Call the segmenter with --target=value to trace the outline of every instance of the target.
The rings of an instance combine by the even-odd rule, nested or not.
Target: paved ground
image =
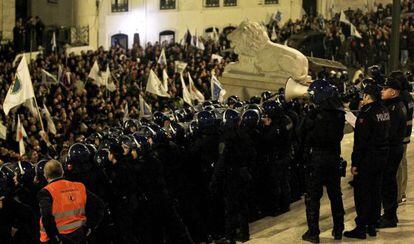
[[[291,206],[291,211],[278,217],[268,217],[255,222],[250,225],[251,239],[248,243],[260,244],[291,243],[303,243],[300,236],[307,230],[304,201],[302,200],[295,203]],[[408,201],[398,209],[398,215],[400,220],[399,227],[391,229],[381,230],[376,238],[369,237],[366,241],[358,241],[362,243],[368,242],[371,243],[414,243],[414,168],[411,163],[414,159],[414,146],[410,143],[407,154],[409,171],[408,175],[408,187],[407,191]],[[348,168],[347,177],[342,179],[342,183],[343,199],[346,213],[345,218],[345,229],[348,230],[355,227],[354,219],[356,215],[355,212],[353,194],[352,188],[347,184],[351,177]],[[321,229],[321,243],[335,243],[331,236],[332,226],[332,220],[330,212],[330,205],[325,190],[321,203],[320,227]],[[350,156],[352,151],[353,141],[353,133],[346,134],[342,142],[343,157],[350,163]],[[356,242],[356,240],[344,238],[341,242],[345,243]],[[412,136],[412,141],[414,140],[414,136]]]

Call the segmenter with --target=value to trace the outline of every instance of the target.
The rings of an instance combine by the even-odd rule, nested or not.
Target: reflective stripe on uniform
[[[55,213],[52,215],[56,218],[54,219],[62,218],[75,215],[84,215],[85,213],[85,209],[83,208],[78,208],[80,209],[76,209],[63,212]]]
[[[68,224],[57,227],[57,228],[59,231],[60,232],[71,229],[76,229],[82,226],[86,223],[86,220],[79,220]]]
[[[59,226],[57,228],[59,232],[71,229],[76,229],[82,226],[86,223],[86,220],[79,220],[65,225]],[[45,230],[43,226],[41,226],[40,230],[41,232],[45,232]]]

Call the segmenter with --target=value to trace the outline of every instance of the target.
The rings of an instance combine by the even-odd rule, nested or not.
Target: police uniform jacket
[[[402,146],[406,131],[407,115],[407,111],[400,97],[397,97],[384,101],[384,105],[388,108],[390,115],[390,119],[391,123],[389,137],[390,149],[396,147],[400,147]]]
[[[405,106],[407,111],[406,130],[405,137],[403,141],[404,144],[406,144],[410,143],[410,139],[412,130],[412,123],[414,107],[414,100],[411,94],[407,91],[402,91],[400,96]]]
[[[354,144],[352,156],[352,166],[357,167],[366,166],[367,160],[373,160],[366,157],[377,151],[384,151],[388,150],[389,144],[390,116],[387,108],[377,101],[363,106],[357,118],[355,125],[354,140]]]

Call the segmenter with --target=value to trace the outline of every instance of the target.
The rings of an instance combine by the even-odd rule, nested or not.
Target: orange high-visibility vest
[[[85,224],[86,220],[85,212],[86,200],[87,196],[85,186],[81,183],[73,182],[65,180],[59,180],[48,184],[45,188],[51,195],[53,200],[52,213],[55,219],[57,228],[60,234],[68,234],[73,232]],[[40,221],[40,242],[48,242],[49,238],[46,233],[41,218]]]

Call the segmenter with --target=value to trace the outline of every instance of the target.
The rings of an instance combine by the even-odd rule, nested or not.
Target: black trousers
[[[248,216],[249,212],[248,205],[248,183],[239,176],[235,174],[231,174],[226,177],[224,185],[224,196],[225,218],[225,233],[226,237],[230,240],[234,240],[238,237],[245,239],[249,239],[249,233]]]
[[[335,230],[344,230],[344,210],[342,198],[341,185],[340,187],[341,178],[339,168],[339,155],[335,154],[328,154],[330,153],[325,151],[323,152],[313,152],[309,161],[306,166],[306,192],[305,196],[306,212],[308,227],[310,232],[317,235],[320,233],[319,226],[320,200],[323,194],[323,186],[326,186],[329,199],[331,203],[331,209]]]
[[[355,221],[358,226],[364,227],[367,225],[375,225],[381,214],[381,189],[383,169],[388,157],[388,150],[384,150],[368,153],[366,154],[358,169],[358,175],[354,176],[353,186],[354,184],[354,199],[357,216]]]
[[[396,179],[399,166],[403,156],[403,145],[396,147],[391,147],[389,153],[384,169],[383,176],[381,193],[382,195],[382,203],[384,210],[384,218],[391,220],[392,219],[397,217],[397,212],[398,204],[397,200],[398,194],[398,190],[397,179]]]

